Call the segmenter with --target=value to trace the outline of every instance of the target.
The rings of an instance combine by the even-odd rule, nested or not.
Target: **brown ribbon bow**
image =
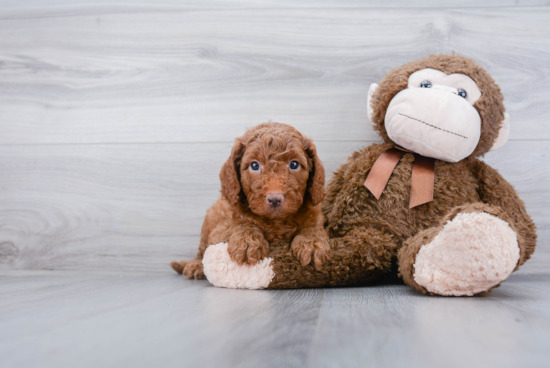
[[[375,162],[364,184],[365,187],[374,195],[376,199],[379,199],[401,157],[408,152],[414,154],[414,159],[412,167],[412,171],[410,197],[409,209],[432,201],[434,192],[435,172],[434,170],[435,160],[432,158],[425,157],[399,147],[394,147],[382,153]]]

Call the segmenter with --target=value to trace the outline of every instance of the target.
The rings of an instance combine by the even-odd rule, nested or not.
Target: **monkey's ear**
[[[509,138],[510,130],[510,117],[509,115],[506,111],[504,114],[504,120],[503,120],[501,128],[500,128],[498,136],[490,150],[491,151],[495,150],[501,147],[506,143]]]
[[[236,205],[239,200],[239,195],[241,190],[240,177],[240,162],[244,153],[245,147],[241,140],[237,138],[231,152],[231,154],[227,161],[224,163],[220,172],[221,190],[222,196],[229,201],[232,205]]]
[[[373,94],[379,86],[377,83],[372,83],[370,86],[368,93],[367,100],[367,115],[370,122],[372,123],[373,108],[371,104]]]

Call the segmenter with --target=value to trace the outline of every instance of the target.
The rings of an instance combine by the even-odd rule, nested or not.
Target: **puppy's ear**
[[[315,145],[313,143],[310,139],[305,139],[304,142],[305,151],[311,160],[311,166],[309,172],[309,176],[307,185],[307,189],[306,195],[309,195],[312,201],[313,205],[319,204],[323,199],[325,195],[324,189],[325,177],[325,171],[322,163],[317,154]]]
[[[223,165],[220,173],[221,191],[222,196],[229,201],[232,205],[236,205],[239,200],[239,195],[241,190],[240,177],[240,165],[241,159],[244,153],[245,147],[240,138],[237,138],[231,152],[231,154],[227,161]]]

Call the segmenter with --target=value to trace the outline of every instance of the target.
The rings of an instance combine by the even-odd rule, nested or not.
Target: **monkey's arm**
[[[392,268],[392,258],[395,254],[396,244],[392,236],[364,227],[358,227],[341,237],[330,239],[331,257],[318,271],[312,264],[302,266],[299,260],[288,251],[288,247],[272,247],[268,256],[271,260],[271,266],[273,270],[274,276],[267,288],[272,289],[283,289],[362,285],[368,284],[378,279]]]
[[[513,229],[517,234],[520,251],[520,259],[518,263],[518,267],[527,261],[534,251],[536,244],[536,228],[530,216],[528,215],[524,204],[511,184],[506,181],[497,171],[483,162],[476,159],[473,165],[473,172],[478,180],[478,193],[482,202],[500,210],[498,216],[509,223]]]

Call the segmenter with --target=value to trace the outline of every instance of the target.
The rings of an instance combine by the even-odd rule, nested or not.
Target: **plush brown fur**
[[[438,234],[445,222],[462,212],[485,212],[498,217],[507,222],[516,233],[520,250],[520,257],[517,267],[523,264],[533,253],[536,243],[535,227],[522,202],[512,186],[493,169],[475,157],[483,155],[490,149],[497,136],[504,116],[503,97],[498,87],[487,72],[470,59],[454,55],[434,55],[405,65],[392,70],[384,77],[372,100],[374,126],[386,143],[372,145],[354,153],[333,175],[327,187],[327,195],[322,205],[323,212],[326,217],[326,228],[331,238],[332,259],[318,272],[310,266],[302,267],[284,252],[284,246],[272,250],[270,255],[275,272],[275,277],[268,288],[292,288],[363,284],[395,271],[395,263],[399,264],[400,275],[407,284],[423,293],[429,293],[413,280],[415,258],[421,246],[427,244]],[[409,74],[424,68],[433,68],[449,74],[460,73],[470,76],[477,84],[483,95],[474,105],[482,119],[481,138],[475,150],[470,157],[456,163],[436,160],[434,198],[431,202],[409,209],[410,185],[413,156],[410,152],[405,154],[396,167],[380,199],[376,200],[363,184],[377,158],[393,145],[384,128],[384,119],[389,102],[401,90],[407,87]]]
[[[220,171],[221,197],[207,212],[202,228],[199,249],[195,260],[191,261],[172,262],[171,266],[177,272],[191,278],[199,279],[204,278],[202,260],[205,250],[210,245],[226,241],[231,259],[239,264],[255,264],[266,256],[270,249],[270,243],[285,242],[291,246],[287,254],[302,266],[312,263],[315,269],[320,269],[322,264],[330,258],[330,250],[327,233],[323,228],[323,221],[320,205],[325,193],[323,188],[325,177],[323,165],[317,155],[315,145],[294,128],[288,125],[276,123],[266,123],[250,129],[241,137],[237,138],[229,158]],[[279,207],[270,206],[266,198],[270,194],[280,194],[283,199]],[[251,162],[258,162],[261,166],[261,174],[250,169]],[[291,172],[288,165],[292,161],[297,161],[300,165],[300,169]]]

